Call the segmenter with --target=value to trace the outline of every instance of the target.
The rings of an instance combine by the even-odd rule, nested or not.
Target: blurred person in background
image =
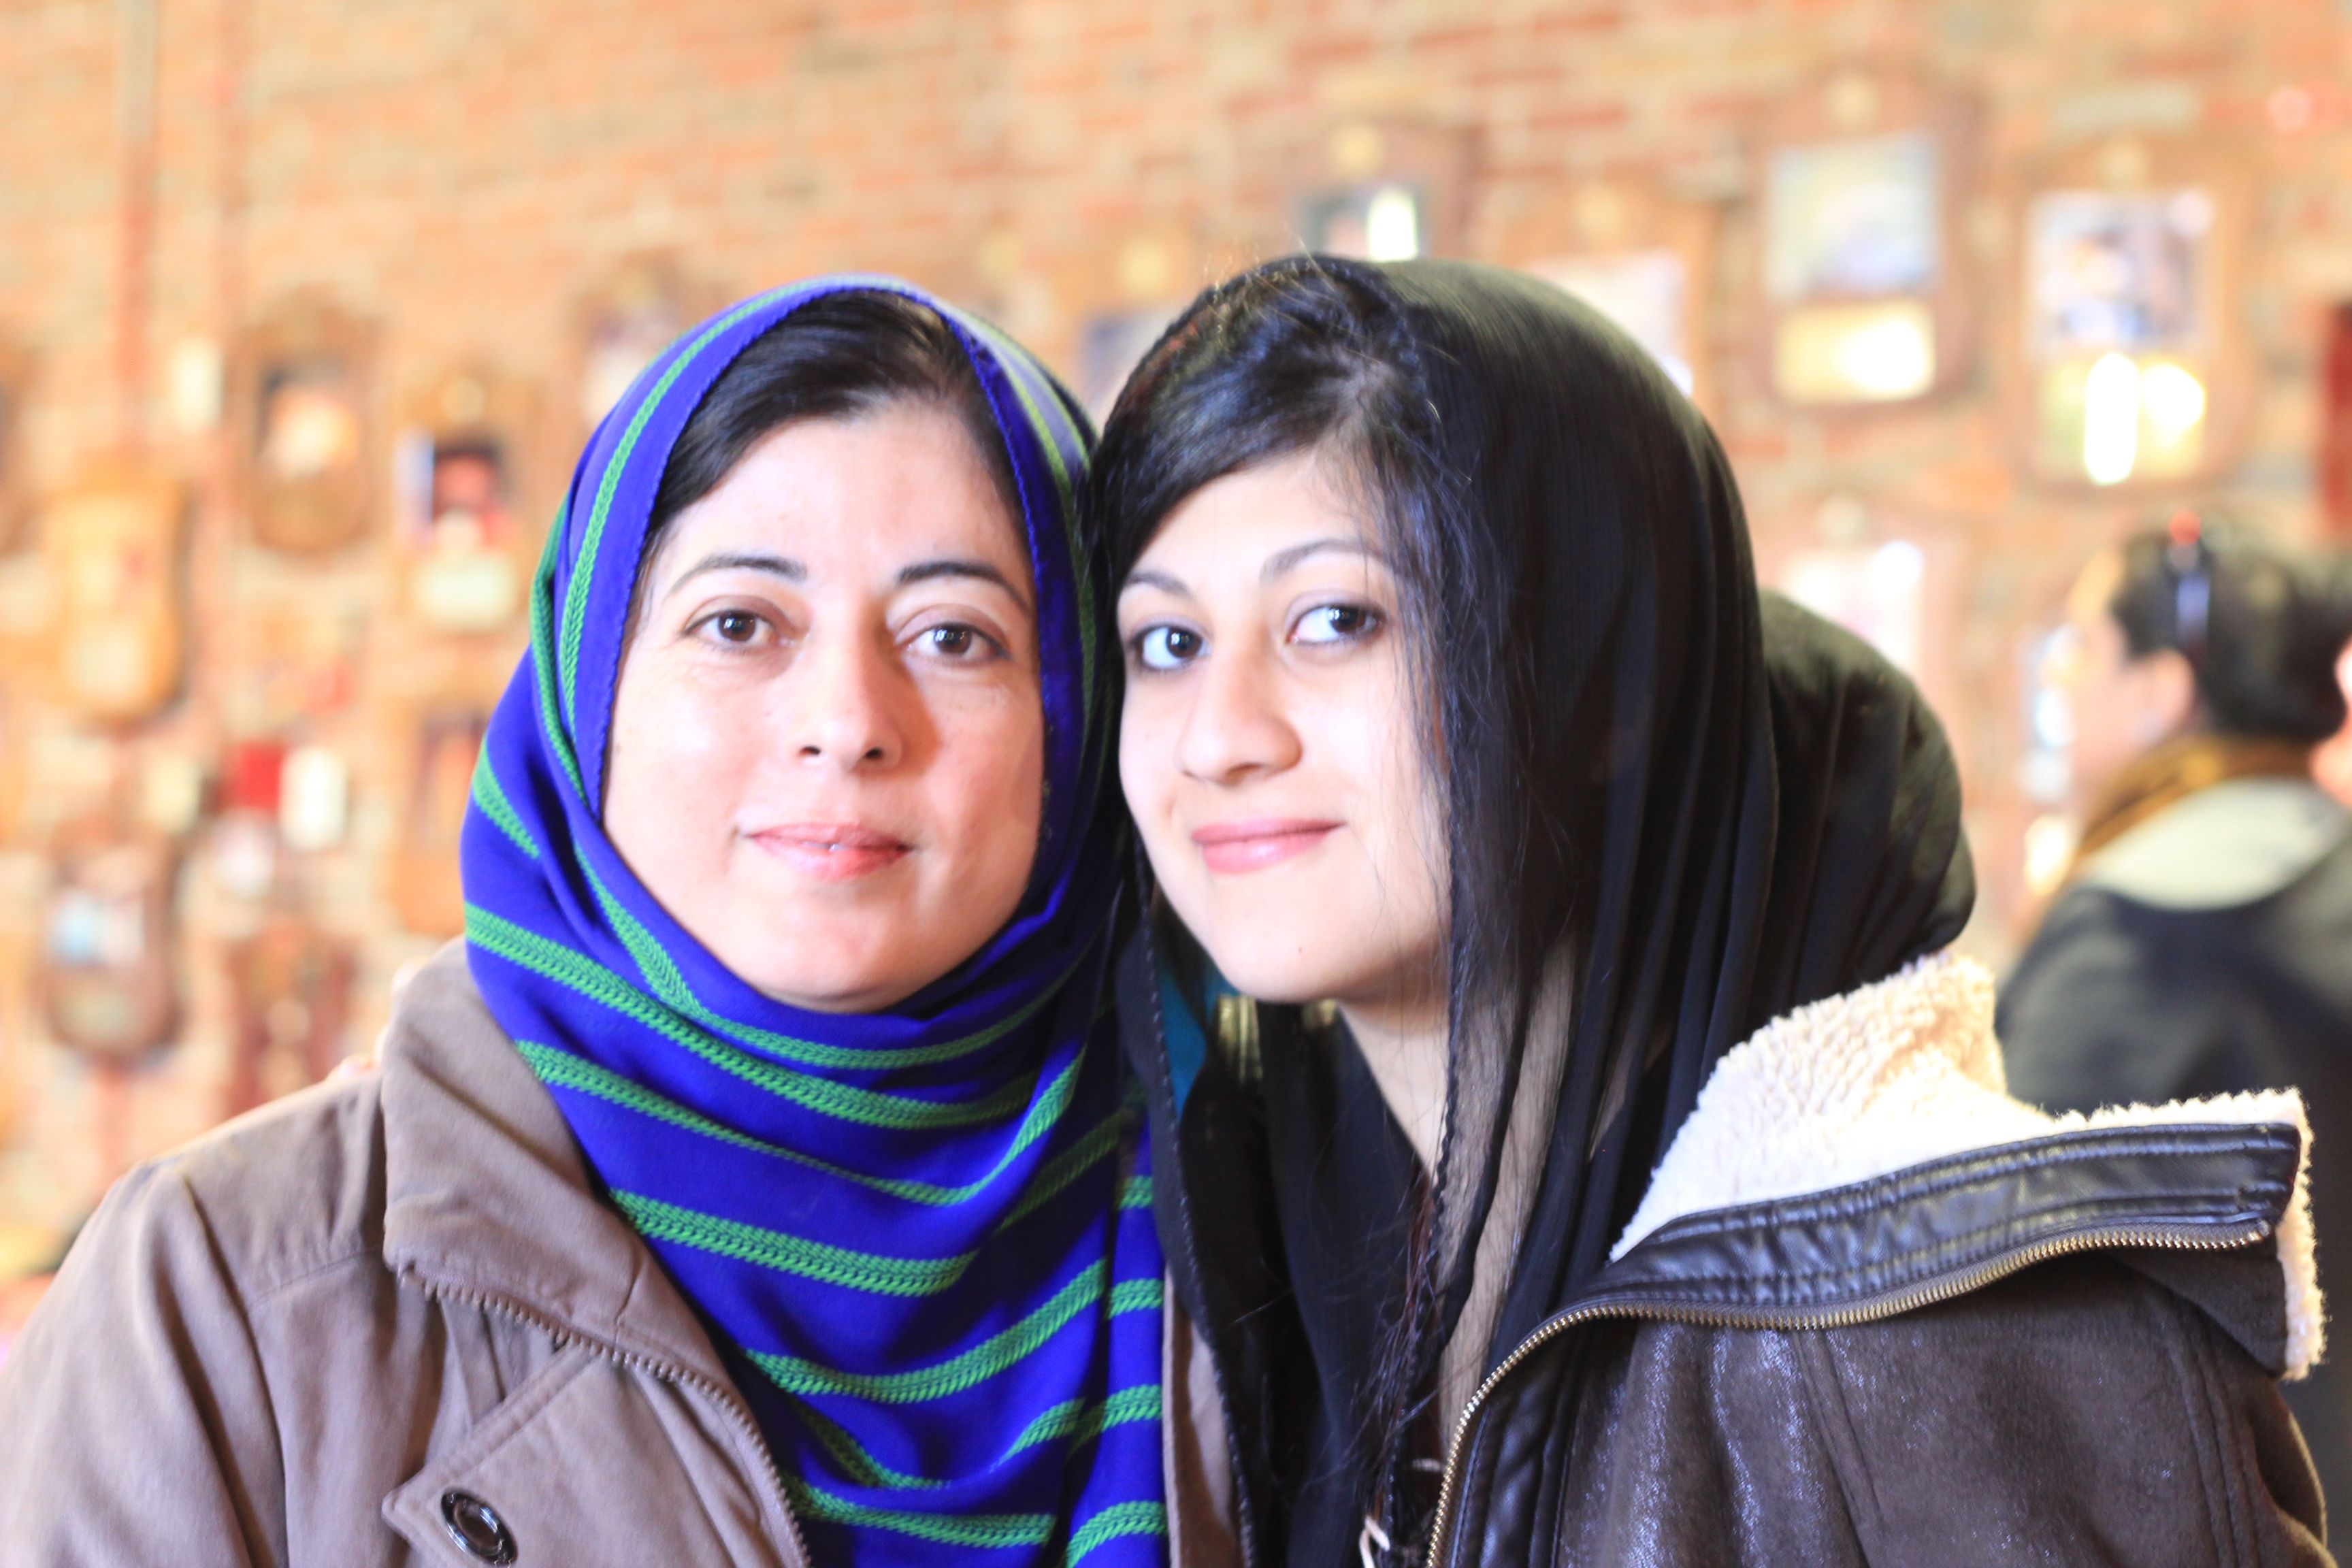
[[[2347,717],[2347,724],[2315,752],[2313,773],[2338,802],[2352,807],[2352,717]],[[2348,642],[2335,664],[2338,690],[2346,696],[2348,710],[2352,710],[2352,643]],[[2352,604],[2352,558],[2337,562],[2337,592]]]
[[[2352,631],[2352,601],[2340,563],[2286,552],[2192,511],[2095,557],[2069,595],[2074,653],[2056,676],[2074,709],[2076,787],[2091,805],[2073,869],[2002,990],[1999,1018],[2011,1093],[2057,1111],[2295,1087],[2305,1094],[2313,1128],[2312,1178],[2317,1233],[2340,1238],[2319,1251],[2323,1291],[2346,1278],[2334,1263],[2352,1217],[2352,813],[2314,781],[2313,749],[2344,728],[2347,706],[2336,668]],[[2287,1390],[2335,1509],[2352,1507],[2352,1372],[2326,1363]]]
[[[1108,761],[1117,689],[1103,561],[1072,509],[1089,443],[1074,402],[1022,351],[906,287],[855,279],[777,289],[715,317],[659,356],[592,437],[534,589],[532,645],[488,731],[463,836],[467,929],[398,992],[379,1068],[279,1101],[131,1173],[109,1194],[0,1371],[0,1562],[210,1568],[320,1563],[1159,1564],[1169,1552],[1161,1436],[1162,1276],[1138,1130],[1106,1003],[1129,857]]]

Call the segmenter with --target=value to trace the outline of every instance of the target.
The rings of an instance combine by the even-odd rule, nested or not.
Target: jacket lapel
[[[398,994],[381,1055],[385,1179],[384,1262],[404,1283],[515,1318],[549,1334],[562,1347],[551,1361],[457,1443],[384,1499],[383,1516],[431,1563],[497,1562],[475,1504],[487,1508],[513,1544],[515,1563],[604,1562],[625,1544],[628,1560],[797,1564],[797,1539],[764,1445],[707,1331],[628,1223],[599,1201],[562,1113],[482,1005],[467,972],[463,943],[450,942]]]

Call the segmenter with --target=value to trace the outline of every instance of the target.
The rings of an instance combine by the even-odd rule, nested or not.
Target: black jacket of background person
[[[2322,1289],[2352,1282],[2342,1263],[2352,1221],[2352,816],[2301,781],[2242,780],[2202,790],[2131,831],[2090,860],[2073,887],[2060,896],[2004,988],[1999,1017],[2012,1094],[2058,1110],[2294,1086],[2304,1093],[2314,1134],[2311,1173]],[[2333,1356],[2286,1393],[2312,1452],[2336,1521],[2352,1511],[2352,1343],[2340,1339]]]
[[[1611,1264],[1496,1367],[1468,1412],[1441,1411],[1443,1468],[1424,1472],[1444,1495],[1425,1563],[1454,1568],[1635,1563],[1663,1568],[2050,1565],[2327,1564],[2316,1484],[2275,1379],[2286,1361],[2289,1316],[2278,1245],[2301,1150],[2292,1127],[2199,1124],[2098,1127],[1979,1149],[1795,1198],[1715,1209],[1671,1220]],[[1150,1099],[1156,1213],[1175,1289],[1212,1353],[1233,1461],[1244,1568],[1334,1568],[1358,1561],[1354,1539],[1301,1539],[1331,1469],[1330,1381],[1320,1374],[1310,1303],[1346,1249],[1336,1234],[1302,1238],[1297,1186],[1316,1184],[1266,1134],[1287,1112],[1274,1089],[1281,1056],[1328,1048],[1295,1009],[1255,1009],[1238,1040],[1222,1020],[1181,1022],[1141,941],[1121,966],[1121,1035]],[[1320,1185],[1325,1208],[1351,1208],[1342,1173]],[[1331,1075],[1342,1094],[1368,1079],[1360,1059]],[[1896,976],[1891,986],[1949,983],[1948,968]],[[1168,1045],[1171,1021],[1194,1045],[1187,1064]],[[1974,1024],[1990,1053],[1990,982]],[[1357,1267],[1395,1251],[1361,1237]]]

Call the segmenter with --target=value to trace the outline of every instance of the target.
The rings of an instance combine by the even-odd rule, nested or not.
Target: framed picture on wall
[[[331,552],[364,538],[373,525],[379,468],[374,405],[374,332],[366,322],[323,301],[304,297],[281,305],[241,335],[231,376],[242,496],[256,542],[273,550],[303,556]]]
[[[396,805],[400,815],[391,879],[393,903],[403,925],[412,932],[442,938],[460,934],[464,928],[464,902],[458,866],[459,837],[470,797],[474,772],[488,717],[486,710],[454,703],[421,708],[405,723],[405,773]]]
[[[1341,121],[1327,133],[1317,156],[1307,161],[1294,181],[1293,218],[1297,248],[1375,261],[1402,260],[1428,255],[1460,255],[1466,237],[1475,158],[1475,137],[1468,129],[1408,117],[1370,117]]]
[[[1962,638],[1969,623],[1970,528],[1967,522],[1895,504],[1873,503],[1851,493],[1832,493],[1813,505],[1810,521],[1790,514],[1757,529],[1755,549],[1759,581],[1864,639],[1913,679],[1939,713],[1963,712],[1968,690]],[[1954,750],[1965,784],[1973,790],[1982,777],[1982,760],[1963,740]]]
[[[493,633],[512,627],[521,611],[540,530],[527,523],[541,505],[531,472],[537,398],[525,384],[487,372],[460,369],[432,379],[404,401],[396,444],[397,512],[405,610],[424,630],[447,634]]]
[[[2324,531],[2337,545],[2352,543],[2352,302],[2338,302],[2328,310],[2320,377],[2321,426],[2318,435],[2316,462]],[[2352,761],[2352,741],[2338,750],[2347,761]]]
[[[2032,470],[2049,481],[2097,488],[2193,482],[2214,474],[2230,460],[2240,435],[2248,344],[2233,312],[2245,220],[2247,172],[2210,142],[2169,143],[2124,138],[2061,158],[2036,173],[2019,195],[2016,355],[2010,380]]]
[[[23,544],[28,531],[32,488],[24,438],[25,416],[33,381],[31,355],[0,338],[0,554]]]
[[[1072,389],[1099,426],[1134,368],[1211,275],[1200,237],[1189,226],[1176,221],[1139,226],[1098,244],[1058,251],[1041,279],[1070,336],[1054,342],[1051,328],[1040,334],[1040,349],[1066,369]]]
[[[1174,304],[1153,304],[1107,310],[1089,316],[1080,322],[1076,352],[1076,380],[1073,389],[1098,426],[1106,418],[1130,373],[1174,320],[1181,307]]]
[[[691,276],[675,257],[649,252],[625,259],[583,299],[576,312],[576,357],[564,411],[571,418],[558,421],[558,444],[575,453],[587,434],[623,396],[636,375],[681,333],[726,302],[723,292]]]
[[[1970,179],[1973,111],[1967,99],[1909,76],[1851,68],[1832,73],[1772,116],[1760,139],[1755,177],[1762,211],[1757,309],[1763,324],[1761,356],[1765,380],[1783,401],[1805,406],[1854,408],[1916,401],[1953,384],[1967,369],[1970,324],[1965,247],[1955,242]]]
[[[48,848],[55,876],[41,917],[37,982],[46,1025],[57,1041],[85,1056],[115,1064],[134,1061],[170,1044],[180,1016],[178,976],[173,940],[176,856],[169,841],[158,835],[124,827],[102,815],[73,818],[58,830]]]
[[[1596,179],[1567,186],[1535,203],[1505,226],[1497,247],[1497,259],[1549,281],[1592,305],[1641,344],[1683,391],[1705,406],[1712,406],[1714,381],[1706,306],[1715,251],[1715,219],[1707,206],[1670,198],[1648,182]]]
[[[351,1047],[347,1036],[357,960],[351,942],[323,930],[299,908],[282,901],[269,909],[256,930],[225,944],[221,956],[232,1003],[228,1070],[222,1105],[225,1115],[239,1115],[275,1096],[323,1079]]]
[[[53,604],[45,647],[55,700],[86,721],[123,722],[144,719],[168,704],[181,690],[185,653],[184,537],[187,495],[175,478],[135,465],[104,465],[50,499],[40,513],[39,529]]]

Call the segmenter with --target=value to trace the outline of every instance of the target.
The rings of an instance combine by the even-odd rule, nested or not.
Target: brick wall
[[[1073,370],[1082,320],[1105,307],[1155,300],[1289,246],[1295,191],[1353,123],[1434,126],[1469,150],[1456,250],[1500,258],[1517,226],[1583,183],[1629,181],[1711,217],[1709,399],[1769,560],[1831,528],[1923,540],[1948,608],[1932,674],[1966,765],[1989,900],[1978,940],[2000,952],[2018,911],[2020,659],[2078,559],[2142,503],[2032,481],[2015,459],[2001,370],[2014,329],[2014,189],[2035,163],[2113,136],[2184,137],[2231,148],[2252,199],[2254,241],[2237,305],[2250,350],[2245,448],[2209,490],[2291,535],[2315,529],[2316,367],[2327,313],[2352,285],[2352,135],[2340,93],[2352,19],[2327,0],[877,0],[843,5],[703,0],[5,0],[0,37],[0,334],[36,357],[22,461],[46,489],[133,436],[194,485],[194,663],[186,700],[140,727],[102,732],[74,722],[43,697],[21,638],[1,673],[0,1088],[14,1152],[0,1161],[0,1211],[26,1256],[82,1209],[113,1166],[199,1129],[218,1113],[229,1005],[196,837],[179,925],[188,1008],[179,1047],[128,1078],[96,1076],[48,1043],[28,990],[47,835],[82,791],[173,752],[211,765],[252,726],[250,619],[338,604],[362,632],[352,656],[360,700],[305,732],[349,755],[357,784],[351,841],[317,866],[311,914],[358,944],[354,1041],[373,1030],[392,971],[431,946],[388,913],[383,861],[397,783],[383,713],[407,646],[381,628],[388,547],[366,544],[318,565],[288,564],[247,546],[223,428],[183,429],[165,395],[169,367],[188,343],[222,345],[278,302],[309,290],[378,323],[377,399],[387,411],[456,365],[478,366],[536,388],[546,411],[534,506],[567,464],[583,298],[633,257],[664,251],[719,296],[830,268],[890,269],[981,306]],[[1792,412],[1769,395],[1754,353],[1754,134],[1777,108],[1842,65],[1924,71],[1977,99],[1979,182],[1960,215],[1980,306],[1973,370],[1925,405],[1861,416]],[[142,15],[156,27],[152,247],[126,245],[123,38]],[[125,261],[142,254],[152,283],[126,306]]]

